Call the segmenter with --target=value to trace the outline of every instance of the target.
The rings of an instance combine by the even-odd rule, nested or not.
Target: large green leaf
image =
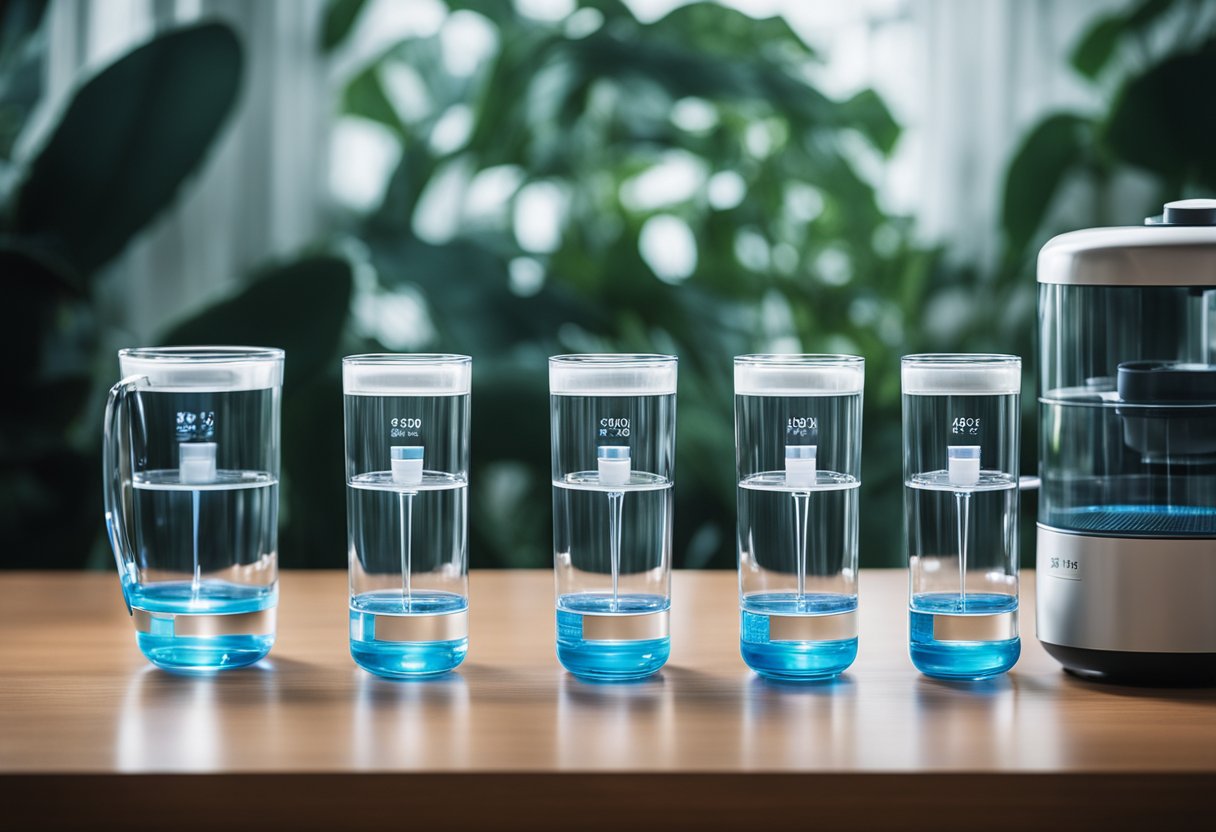
[[[1216,188],[1216,155],[1211,138],[1216,134],[1216,107],[1211,106],[1210,91],[1216,88],[1216,40],[1212,40],[1201,50],[1168,58],[1126,84],[1116,100],[1103,131],[1104,142],[1119,159],[1159,174],[1174,188],[1189,180],[1208,188]]]
[[[1004,186],[1002,221],[1008,256],[1019,258],[1041,226],[1054,197],[1069,171],[1083,161],[1088,143],[1088,121],[1074,114],[1060,113],[1045,118],[1026,136],[1008,168]]]
[[[754,57],[759,52],[775,58],[805,59],[813,56],[814,52],[806,42],[798,36],[783,17],[779,16],[758,19],[733,8],[712,3],[693,3],[677,7],[650,26],[653,31],[675,38],[687,46],[705,54],[710,60]]]
[[[1107,65],[1118,47],[1127,27],[1127,21],[1124,15],[1117,14],[1102,18],[1093,24],[1074,48],[1070,57],[1071,64],[1080,73],[1091,80],[1096,78]]]
[[[1093,23],[1074,47],[1069,61],[1077,71],[1091,80],[1095,80],[1109,65],[1123,43],[1129,38],[1136,37],[1143,43],[1146,31],[1163,15],[1179,4],[1174,0],[1146,0],[1127,11],[1100,17]]]
[[[840,104],[843,121],[852,121],[859,131],[881,152],[888,155],[893,151],[901,132],[900,128],[880,95],[872,89],[865,89]]]
[[[353,281],[351,266],[345,259],[321,254],[263,271],[240,293],[211,307],[173,327],[160,340],[167,345],[214,344],[243,344],[282,348],[287,352],[284,384],[289,393],[292,386],[331,370],[348,314]]]
[[[405,127],[385,91],[379,75],[379,62],[371,64],[354,76],[343,91],[342,109],[344,113],[356,116],[380,123],[400,135],[405,134]]]
[[[57,248],[82,274],[90,274],[121,251],[131,238],[171,201],[186,178],[198,167],[236,101],[242,70],[241,48],[231,29],[219,23],[206,23],[166,33],[126,55],[91,79],[77,92],[57,127],[33,163],[18,192],[14,214],[15,230]]]
[[[366,4],[366,0],[330,0],[325,10],[321,36],[321,44],[323,51],[330,52],[337,48],[348,37]]]

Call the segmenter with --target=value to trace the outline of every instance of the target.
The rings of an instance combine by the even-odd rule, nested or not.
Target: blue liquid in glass
[[[590,640],[583,639],[583,622],[585,613],[598,615],[660,613],[668,609],[671,603],[665,596],[645,594],[622,594],[614,601],[612,595],[591,593],[563,594],[558,600],[556,615],[557,627],[557,656],[562,665],[576,676],[597,681],[621,681],[645,678],[658,670],[666,663],[670,653],[670,638],[624,641]]]
[[[372,673],[392,678],[423,678],[447,673],[462,663],[468,650],[468,637],[443,641],[411,642],[375,641],[376,616],[442,615],[458,613],[467,609],[467,598],[453,593],[415,589],[407,600],[397,591],[382,591],[361,593],[350,600],[350,650],[355,663]]]
[[[153,664],[169,670],[191,672],[202,672],[242,667],[258,661],[270,651],[275,639],[274,633],[209,636],[180,636],[175,634],[176,624],[172,619],[152,617],[150,633],[136,632],[138,647]],[[156,583],[143,585],[128,584],[128,600],[132,607],[154,613],[170,613],[178,615],[230,615],[263,611],[277,605],[277,590],[276,586],[251,586],[204,580],[196,586],[188,581]]]
[[[745,597],[741,607],[740,650],[746,664],[763,677],[787,681],[813,681],[833,678],[850,666],[857,656],[858,638],[824,641],[770,641],[770,615],[829,615],[849,612],[857,608],[857,596],[831,593],[810,593],[800,597],[795,593],[765,593]]]
[[[934,638],[933,616],[942,614],[959,615],[982,615],[1018,611],[1017,597],[1002,594],[968,593],[965,597],[965,608],[959,593],[925,593],[913,596],[910,611],[910,654],[914,665],[924,674],[937,678],[961,680],[978,680],[998,675],[1012,669],[1020,655],[1020,638],[995,641],[939,641]]]

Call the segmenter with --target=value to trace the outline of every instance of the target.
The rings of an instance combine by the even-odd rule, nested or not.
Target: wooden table
[[[835,683],[801,686],[770,684],[751,674],[738,657],[735,575],[686,571],[674,575],[671,661],[657,678],[629,685],[588,685],[564,673],[553,656],[552,584],[549,572],[476,572],[472,577],[470,652],[466,663],[446,680],[390,683],[359,670],[348,658],[345,573],[293,572],[282,575],[278,643],[269,658],[256,667],[207,678],[176,677],[153,668],[139,655],[114,574],[0,574],[0,828],[71,827],[77,818],[103,819],[129,829],[237,828],[240,820],[265,827],[341,829],[436,822],[447,828],[538,829],[750,828],[800,815],[800,824],[945,829],[1059,828],[1102,822],[1190,825],[1216,817],[1216,693],[1209,689],[1166,690],[1090,684],[1065,675],[1033,638],[1033,574],[1023,576],[1023,659],[1008,677],[977,684],[941,683],[917,674],[906,656],[905,576],[901,571],[865,571],[861,581],[861,649],[856,665]]]

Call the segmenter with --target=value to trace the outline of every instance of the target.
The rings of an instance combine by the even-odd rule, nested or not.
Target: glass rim
[[[346,356],[342,358],[342,365],[364,366],[387,365],[452,365],[469,364],[473,360],[469,355],[440,353],[366,353]]]
[[[283,361],[286,352],[280,348],[245,346],[213,345],[189,346],[136,347],[119,349],[117,354],[120,359],[128,358],[138,360],[171,363],[221,363],[225,364],[270,361]]]
[[[901,356],[901,364],[915,366],[935,366],[944,368],[957,367],[983,367],[1020,365],[1023,359],[1019,356],[1010,354],[988,353],[920,353]]]
[[[549,364],[569,367],[582,366],[601,368],[634,368],[659,366],[678,362],[678,357],[674,355],[653,353],[583,353],[581,354],[562,354],[549,357]]]
[[[828,366],[852,366],[864,364],[864,357],[851,354],[829,353],[818,354],[814,353],[759,353],[734,356],[735,365],[752,366],[780,366],[803,367]]]

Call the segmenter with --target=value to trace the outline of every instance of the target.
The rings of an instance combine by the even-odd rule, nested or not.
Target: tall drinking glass
[[[737,541],[741,619],[740,646],[744,661],[760,675],[785,680],[829,679],[846,669],[856,657],[858,642],[857,609],[858,514],[864,359],[846,355],[747,355],[734,359],[738,520]]]
[[[448,672],[462,663],[468,648],[467,515],[471,360],[468,356],[429,354],[377,354],[346,357],[343,362],[347,483],[350,629],[350,650],[356,663],[375,674],[391,677],[424,677]]]
[[[669,657],[669,617],[677,359],[673,355],[563,355],[549,359],[550,372],[557,643],[558,660],[573,674],[590,679],[619,680],[645,677],[659,669]]]
[[[953,679],[981,679],[1008,671],[1021,655],[1018,628],[1018,468],[1021,359],[1006,355],[937,354],[905,356],[902,361],[905,509],[910,578],[910,653],[914,665],[927,675]]]

